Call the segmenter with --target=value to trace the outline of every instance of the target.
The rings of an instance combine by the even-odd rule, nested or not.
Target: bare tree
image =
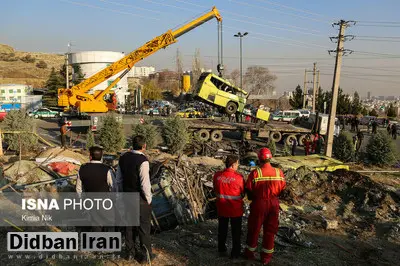
[[[260,66],[251,66],[247,68],[244,78],[244,82],[246,90],[251,94],[272,96],[274,91],[275,87],[273,83],[277,78],[275,75],[271,74],[267,68]]]
[[[240,84],[239,85],[240,79],[240,71],[237,69],[234,70],[230,73],[229,78],[230,82],[235,86],[239,86]]]
[[[202,69],[202,64],[200,58],[200,49],[198,48],[196,48],[194,57],[192,67],[192,88],[190,89],[194,90],[193,89],[196,85],[197,81],[199,78],[202,72],[201,67]]]
[[[177,48],[176,57],[176,68],[177,76],[178,90],[182,88],[183,87],[182,85],[183,67],[181,54],[179,50],[179,48]]]

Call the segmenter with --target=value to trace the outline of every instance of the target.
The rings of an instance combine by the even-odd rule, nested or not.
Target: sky
[[[344,57],[340,85],[347,94],[358,90],[361,97],[366,97],[369,90],[373,96],[400,96],[399,84],[400,78],[400,22],[398,15],[400,8],[400,1],[396,0],[219,0],[79,0],[0,0],[1,13],[0,20],[0,43],[10,45],[21,51],[53,53],[64,53],[68,51],[68,43],[72,43],[71,52],[99,50],[104,51],[118,51],[128,53],[155,37],[188,21],[210,10],[214,5],[218,8],[223,18],[223,51],[225,68],[227,73],[239,68],[239,39],[232,36],[238,32],[249,32],[243,39],[243,69],[255,65],[267,67],[277,78],[275,84],[277,92],[292,91],[299,84],[303,87],[305,69],[312,70],[314,61],[321,74],[321,88],[328,91],[332,86],[335,57],[327,52],[336,49],[336,45],[329,37],[338,36],[338,26],[332,28],[332,24],[342,20],[356,21],[356,24],[347,28],[344,34],[356,36],[353,40],[344,42],[345,48],[354,52]],[[217,20],[212,20],[178,38],[178,42],[139,62],[137,66],[154,66],[157,70],[166,69],[176,70],[176,53],[178,48],[182,56],[184,69],[190,71],[196,48],[200,49],[201,61],[206,69],[213,69],[216,73],[217,59]],[[308,74],[307,80],[312,82],[312,74]]]

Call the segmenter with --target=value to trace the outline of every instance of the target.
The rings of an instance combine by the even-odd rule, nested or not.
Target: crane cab
[[[244,109],[246,102],[246,98],[247,92],[241,89],[234,86],[226,80],[212,73],[202,73],[198,81],[195,93],[196,97],[205,102],[213,105],[220,108],[229,115],[233,114],[237,112],[242,113]]]

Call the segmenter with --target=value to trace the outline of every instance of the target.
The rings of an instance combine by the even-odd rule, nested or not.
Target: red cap
[[[259,152],[258,153],[258,158],[260,161],[263,160],[270,159],[272,158],[272,154],[270,150],[267,148],[261,148]]]

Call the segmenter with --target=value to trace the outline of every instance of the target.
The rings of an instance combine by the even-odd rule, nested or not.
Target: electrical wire
[[[400,40],[386,40],[380,39],[364,38],[357,38],[357,37],[353,40],[360,41],[364,41],[379,42],[393,43],[397,43],[400,42]]]
[[[166,13],[164,12],[155,10],[139,7],[135,5],[132,5],[120,3],[112,1],[100,0],[98,0],[98,1],[119,6],[128,7],[141,10],[147,11],[155,13]]]
[[[72,1],[66,0],[59,0],[59,1],[76,5],[81,6],[83,6],[96,9],[108,11],[121,14],[130,15],[143,18],[155,20],[160,20],[159,18],[155,18],[147,16],[145,16],[129,12],[117,10],[112,9],[108,8],[105,8],[93,5],[83,3],[79,2]]]
[[[361,54],[371,55],[386,56],[400,58],[400,54],[398,55],[394,54],[378,53],[371,52],[359,51],[353,51],[353,52]]]
[[[355,37],[365,38],[369,38],[384,39],[400,39],[400,36],[385,36],[387,37],[383,36],[362,36],[358,35]]]
[[[254,34],[269,37],[285,40],[289,41],[302,45],[304,45],[304,47],[312,46],[321,48],[328,49],[328,50],[331,48],[323,46],[311,43],[309,43],[298,41],[291,39],[268,34],[257,32],[255,32],[251,31],[251,34]],[[225,28],[236,30],[237,28],[224,25]]]
[[[264,18],[255,17],[253,16],[249,16],[233,12],[224,9],[220,9],[221,12],[233,15],[237,17],[240,17],[248,19],[264,21]],[[297,29],[310,31],[320,33],[320,31],[313,29],[305,28],[291,25],[283,23],[272,21],[266,21],[267,23],[279,25]],[[202,8],[207,8],[207,6],[201,5],[186,1],[182,0],[172,0],[174,1],[190,5]]]
[[[266,3],[277,6],[281,7],[295,11],[297,11],[303,13],[304,13],[315,16],[320,16],[322,17],[323,15],[309,11],[302,9],[295,8],[285,5],[277,3],[272,1],[264,0],[257,0],[255,1]]]
[[[325,35],[313,33],[311,32],[306,32],[290,29],[278,27],[272,26],[266,25],[268,24],[264,24],[248,21],[239,19],[231,18],[229,19],[232,21],[236,21],[242,23],[250,24],[258,26],[270,28],[286,31],[303,34],[306,35],[310,35],[326,37]]]
[[[309,17],[303,16],[285,12],[277,9],[269,8],[259,5],[254,5],[246,2],[242,2],[234,0],[230,0],[228,1],[236,3],[238,4],[256,8],[258,9],[262,9],[276,12],[282,14],[300,18],[305,19],[307,19],[320,22],[329,23],[331,22],[329,21],[327,21]]]
[[[357,23],[363,23],[378,24],[400,24],[400,21],[357,21]]]

